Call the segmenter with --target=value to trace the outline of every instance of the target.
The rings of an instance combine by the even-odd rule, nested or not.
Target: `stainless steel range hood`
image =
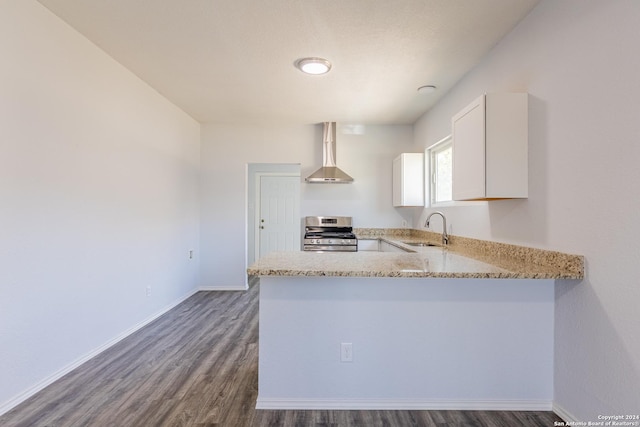
[[[335,122],[324,122],[323,137],[323,166],[305,179],[306,182],[311,183],[350,183],[354,181],[353,178],[341,170],[336,165],[336,129]]]

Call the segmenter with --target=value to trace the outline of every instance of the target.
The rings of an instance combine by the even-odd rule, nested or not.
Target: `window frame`
[[[425,189],[427,194],[425,194],[425,200],[428,200],[428,206],[445,206],[452,205],[456,202],[453,200],[442,201],[436,202],[435,199],[435,171],[436,165],[435,158],[438,153],[447,149],[451,148],[453,156],[453,144],[452,135],[448,135],[425,149],[425,159],[428,166],[428,172],[425,176]]]

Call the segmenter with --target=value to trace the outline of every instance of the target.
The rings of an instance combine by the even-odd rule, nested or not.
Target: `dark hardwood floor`
[[[549,427],[561,419],[551,412],[456,411],[279,411],[254,409],[257,393],[258,323],[258,299],[259,285],[253,284],[247,292],[200,292],[152,323],[99,355],[0,417],[0,426],[202,426],[486,426],[532,426]]]

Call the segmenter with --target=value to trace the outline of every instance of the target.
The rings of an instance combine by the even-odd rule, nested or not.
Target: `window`
[[[451,136],[449,136],[428,148],[429,168],[430,176],[429,183],[430,205],[452,201],[452,145]]]

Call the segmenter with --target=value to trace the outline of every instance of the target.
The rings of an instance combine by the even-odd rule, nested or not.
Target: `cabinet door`
[[[393,197],[393,206],[402,206],[403,194],[402,195],[403,187],[401,157],[397,157],[393,162],[393,168],[392,173],[393,185],[392,189]]]
[[[452,184],[453,200],[465,200],[485,198],[485,95],[477,99],[452,119],[453,153],[453,177]]]
[[[393,206],[399,207],[404,206],[424,206],[424,153],[404,153],[393,160]]]

